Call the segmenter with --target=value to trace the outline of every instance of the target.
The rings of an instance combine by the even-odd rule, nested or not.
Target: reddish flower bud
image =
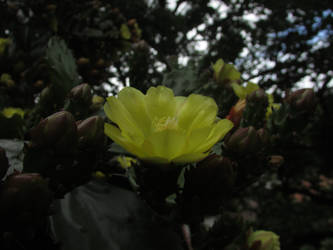
[[[251,127],[242,128],[238,128],[232,135],[227,138],[226,137],[225,145],[227,149],[228,150],[235,153],[245,154],[249,153],[253,153],[257,151],[261,148],[262,144],[261,140],[258,135],[257,132],[253,126],[249,126]]]
[[[314,89],[307,88],[303,88],[305,89],[300,89],[295,91],[288,96],[285,100],[285,101],[298,110],[311,111],[313,111],[316,105],[316,101],[315,94],[313,90]]]
[[[242,116],[244,110],[246,106],[246,100],[244,99],[240,99],[231,109],[229,113],[226,118],[232,121],[235,127],[238,127],[240,123]]]
[[[77,143],[77,129],[75,119],[72,114],[66,111],[61,111],[51,115],[43,120],[35,127],[31,131],[31,140],[33,145],[36,146],[53,148],[60,152],[65,152],[72,151],[75,147]]]
[[[91,87],[86,82],[75,87],[70,91],[69,96],[71,99],[78,103],[89,106],[91,104],[92,98]]]
[[[91,147],[96,147],[103,145],[104,141],[104,119],[99,116],[92,116],[78,123],[77,127],[78,131],[79,143],[82,145],[87,145]]]

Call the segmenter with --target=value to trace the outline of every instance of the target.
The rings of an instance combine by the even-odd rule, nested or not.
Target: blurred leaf
[[[48,45],[46,53],[46,59],[51,69],[51,81],[55,86],[58,91],[63,92],[64,95],[71,89],[79,83],[79,76],[77,70],[75,59],[72,53],[68,48],[64,41],[57,37],[54,37],[49,40]]]
[[[185,95],[192,92],[203,85],[199,79],[197,73],[194,68],[190,64],[189,66],[179,69],[174,68],[172,71],[164,75],[162,85],[164,85],[168,87],[173,89],[175,95]]]
[[[71,250],[75,249],[88,250],[108,250],[112,249],[141,250],[182,250],[182,242],[178,236],[172,229],[171,224],[157,215],[143,202],[132,192],[110,185],[107,183],[94,181],[78,188],[64,197],[55,204],[56,210],[56,214],[51,217],[51,224],[56,237],[62,244],[64,250]]]

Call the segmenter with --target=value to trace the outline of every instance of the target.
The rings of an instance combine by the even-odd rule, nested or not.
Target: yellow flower
[[[225,63],[223,60],[224,59],[218,59],[215,64],[212,66],[214,71],[214,76],[217,81],[221,83],[228,83],[238,81],[240,80],[241,73],[233,66],[235,65]]]
[[[24,116],[24,112],[23,110],[19,108],[7,107],[8,108],[4,108],[1,112],[6,118],[10,118],[14,116],[16,114],[20,116],[22,119]]]
[[[267,108],[266,115],[266,119],[268,119],[272,113],[274,111],[272,110],[277,110],[279,109],[281,105],[278,103],[274,103],[274,98],[272,94],[268,94],[268,103],[269,103]]]
[[[215,102],[212,98],[196,94],[192,94],[188,97],[179,96],[175,97],[172,90],[163,86],[151,87],[145,95],[135,88],[129,87],[124,88],[119,92],[118,97],[108,97],[104,109],[107,116],[116,125],[105,123],[105,132],[110,138],[132,154],[143,160],[159,163],[186,163],[198,161],[206,157],[214,144],[224,137],[224,136],[233,126],[232,122],[226,119],[220,119],[216,116],[218,108]]]
[[[259,89],[259,87],[258,85],[251,82],[248,82],[246,86],[244,87],[236,83],[232,83],[231,85],[235,94],[239,97],[240,100],[244,99],[253,92]]]

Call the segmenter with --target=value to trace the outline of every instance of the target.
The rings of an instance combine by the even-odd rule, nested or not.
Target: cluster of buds
[[[257,130],[252,126],[243,128],[241,127],[234,131],[234,133],[230,135],[226,139],[224,143],[225,143],[225,147],[227,150],[229,152],[241,155],[252,154],[257,152],[261,150],[263,146],[267,144],[269,140],[267,132],[262,128]]]
[[[54,149],[57,153],[66,154],[73,152],[79,143],[93,147],[104,143],[104,126],[103,119],[98,116],[93,116],[81,121],[77,124],[73,115],[66,111],[62,111],[55,113],[44,119],[35,127],[31,131],[31,143],[33,147]]]

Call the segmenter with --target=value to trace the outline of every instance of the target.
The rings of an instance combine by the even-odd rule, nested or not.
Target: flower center
[[[168,117],[164,116],[159,118],[155,117],[153,120],[153,126],[154,130],[158,132],[166,130],[174,130],[178,129],[178,121],[176,117]]]

